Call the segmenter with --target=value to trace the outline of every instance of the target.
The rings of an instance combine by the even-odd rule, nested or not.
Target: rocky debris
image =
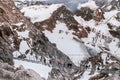
[[[20,12],[15,6],[13,1],[11,0],[7,1],[9,0],[2,0],[4,1],[0,1],[0,48],[1,52],[0,50],[1,55],[0,56],[1,56],[1,60],[4,62],[8,62],[9,64],[13,64],[12,57],[12,52],[15,50],[19,50],[20,40],[19,38],[18,40],[18,35],[16,31],[14,29],[12,25],[12,24],[16,24],[17,23],[22,22],[24,26],[22,27],[27,28],[25,27],[30,25],[30,21],[29,23],[28,21]]]
[[[75,14],[78,16],[81,16],[84,20],[88,21],[92,19],[93,19],[98,22],[100,22],[103,18],[104,20],[104,11],[103,13],[102,9],[99,8],[95,10],[91,10],[90,8],[86,7],[81,7],[79,11],[78,9]]]
[[[98,6],[102,7],[103,6],[106,4],[107,4],[108,0],[94,0]]]
[[[115,74],[113,75],[108,77],[104,80],[119,80],[120,78],[119,74]]]
[[[109,31],[112,36],[116,38],[120,39],[120,28],[118,24],[117,26],[110,23],[107,23],[108,26],[110,30]],[[119,20],[120,18],[118,17],[116,17],[116,20]]]
[[[107,80],[109,77],[109,80],[112,80],[112,77],[108,74],[112,74],[114,77],[114,73],[115,74],[119,75],[120,69],[120,63],[119,59],[115,59],[117,58],[115,57],[109,53],[108,53],[102,52],[104,53],[100,53],[93,57],[91,57],[87,60],[85,60],[86,64],[84,66],[87,70],[91,70],[90,74],[88,75],[91,75],[95,73],[96,71],[99,72],[97,75],[91,76],[89,80],[95,80],[98,79],[96,80],[102,79]],[[116,79],[118,80],[117,77]]]
[[[118,0],[94,0],[97,2],[95,3],[99,5],[97,6],[103,7],[101,8],[105,11],[117,10],[120,10],[120,1]]]
[[[25,67],[21,66],[17,68],[15,68],[15,67],[10,65],[6,63],[1,63],[0,61],[0,80],[46,80],[39,75],[39,74],[34,71],[30,69],[25,69],[23,68]]]
[[[90,78],[89,80],[96,80],[97,79],[98,80],[104,77],[108,77],[105,75],[107,74],[101,73],[99,74],[98,74]]]
[[[14,79],[17,80],[46,80],[44,78],[40,77],[40,75],[34,71],[30,69],[24,70],[26,69],[22,69],[15,72],[15,74]]]
[[[120,23],[120,12],[118,14],[117,12],[116,18],[115,16],[116,20],[118,20]]]
[[[79,38],[86,37],[87,37],[87,34],[86,29],[85,29],[74,19],[73,14],[73,13],[68,10],[65,6],[63,6],[59,8],[55,11],[53,13],[50,18],[44,21],[40,22],[35,22],[34,25],[39,29],[45,30],[46,29],[52,32],[53,28],[54,29],[56,22],[57,21],[63,22],[67,25],[68,29],[72,30],[75,32],[72,34],[76,34]]]
[[[111,30],[109,31],[112,36],[120,39],[120,29],[115,30],[117,31],[113,30]]]
[[[75,14],[78,16],[81,16],[84,20],[88,21],[92,19],[93,19],[93,10],[89,9],[91,8],[86,7],[82,7],[79,11],[78,9]]]
[[[57,80],[55,79],[60,80],[77,80],[76,76],[75,75],[77,74],[78,70],[77,68],[76,71],[71,74],[71,72],[67,71],[64,69],[64,71],[62,70],[58,70],[60,69],[53,68],[51,72],[49,74],[48,80]],[[78,80],[80,77],[79,75]],[[70,67],[69,71],[71,69]]]

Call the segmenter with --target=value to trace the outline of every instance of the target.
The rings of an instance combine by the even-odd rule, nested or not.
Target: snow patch
[[[26,41],[23,40],[20,44],[20,49],[18,50],[22,53],[24,53],[29,49],[30,49]]]
[[[114,16],[119,12],[120,12],[120,11],[116,10],[113,10],[109,12],[105,12],[104,16],[106,20],[107,18],[107,20]]]
[[[21,32],[17,31],[19,37],[21,38],[25,37],[23,38],[29,38],[29,32],[30,31],[26,30]]]
[[[120,53],[118,52],[120,52],[120,48],[118,47],[119,39],[116,38],[115,37],[109,45],[110,51],[112,53],[114,53],[112,54],[118,57],[120,57]]]
[[[22,22],[18,22],[20,23],[13,24],[19,27],[24,24]]]

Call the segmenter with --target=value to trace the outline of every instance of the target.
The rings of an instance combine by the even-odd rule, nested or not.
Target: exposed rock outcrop
[[[20,40],[18,39],[18,35],[16,31],[14,30],[12,25],[17,23],[21,22],[25,25],[22,27],[26,28],[26,26],[30,26],[30,22],[28,22],[28,21],[20,12],[15,6],[13,1],[11,0],[7,1],[9,0],[2,0],[4,1],[0,1],[0,50],[1,54],[0,57],[1,55],[1,60],[4,62],[8,62],[9,64],[13,64],[12,57],[12,53],[14,50],[18,50],[19,48]]]
[[[101,20],[105,19],[104,16],[104,11],[103,13],[102,9],[96,9],[93,14],[93,19],[98,22],[102,21]]]
[[[82,7],[79,11],[78,9],[75,14],[78,16],[81,16],[84,20],[88,21],[92,19],[93,19],[93,10],[89,9],[91,8],[86,7]]]
[[[39,75],[39,74],[34,71],[30,69],[23,69],[25,68],[21,66],[15,69],[15,67],[10,65],[6,63],[1,63],[0,61],[0,80],[46,80]]]

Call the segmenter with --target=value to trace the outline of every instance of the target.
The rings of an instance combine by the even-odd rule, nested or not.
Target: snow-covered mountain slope
[[[8,0],[3,0],[5,1],[0,1],[0,53],[1,51],[0,59],[2,62],[6,62],[13,65],[13,58],[18,59],[14,60],[16,66],[21,64],[27,68],[31,68],[38,72],[41,76],[46,78],[48,80],[95,80],[95,79],[99,80],[112,79],[111,76],[113,77],[117,76],[118,80],[120,76],[117,74],[120,69],[120,58],[119,54],[120,50],[120,28],[119,15],[118,17],[119,12],[118,8],[111,9],[106,12],[105,7],[100,7],[96,6],[95,2],[91,0],[85,4],[79,5],[77,13],[72,13],[67,7],[62,4],[51,4],[47,5],[43,4],[37,5],[32,5],[26,6],[22,8],[21,12],[15,6],[13,2],[8,2]],[[19,74],[22,75],[23,71],[16,72],[17,78]],[[37,79],[34,75],[34,80],[42,80],[40,76]],[[40,63],[38,65],[33,63],[23,62],[25,61]],[[27,79],[32,80],[27,76],[23,76]],[[44,75],[42,71],[45,70],[45,74]],[[94,3],[94,6],[89,6],[92,4]],[[25,60],[20,62],[19,60]],[[34,66],[28,66],[32,64]],[[1,75],[0,78],[4,78]],[[22,15],[24,14],[27,18]],[[39,74],[34,73],[37,75]]]
[[[48,66],[53,66],[51,67],[59,68],[59,61],[60,61],[62,66],[63,64],[67,66],[68,64],[73,65],[74,68],[71,70],[69,70],[66,66],[64,69],[67,71],[74,72],[76,68],[76,67],[73,62],[72,62],[68,56],[67,56],[62,52],[55,47],[55,45],[50,42],[45,36],[42,32],[41,29],[37,29],[33,24],[33,23],[24,17],[23,15],[15,5],[13,1],[3,0],[5,1],[0,1],[0,36],[0,60],[3,62],[10,63],[8,64],[14,65],[13,57],[14,59],[18,58],[23,60],[27,60],[27,61],[31,59],[37,62],[41,62],[40,64]],[[59,69],[63,69],[64,68],[62,67]],[[41,79],[37,79],[35,80],[39,80]],[[47,74],[46,77],[48,77]],[[43,68],[45,68],[44,66]],[[35,67],[34,69],[36,69]]]
[[[93,75],[94,70],[96,70],[97,71],[97,77],[99,74],[104,77],[105,76],[98,71],[96,69],[97,67],[95,66],[99,66],[100,67],[100,71],[106,69],[102,66],[106,66],[108,64],[112,64],[112,60],[114,63],[114,60],[111,58],[110,57],[111,61],[105,59],[109,57],[103,57],[104,54],[106,54],[110,56],[114,56],[114,57],[116,60],[116,62],[119,62],[119,54],[120,50],[119,45],[120,40],[119,39],[119,32],[116,31],[119,29],[120,24],[116,16],[119,12],[118,9],[105,12],[104,13],[104,9],[96,5],[94,1],[92,1],[81,5],[79,5],[78,10],[79,8],[78,14],[81,10],[82,14],[78,15],[73,14],[69,11],[63,7],[61,7],[55,10],[49,19],[47,19],[43,21],[39,20],[35,22],[34,23],[38,29],[42,29],[45,34],[52,43],[55,43],[57,48],[61,50],[65,54],[70,57],[70,58],[74,63],[78,65],[79,61],[81,63],[80,66],[83,67],[89,66],[92,68],[88,69],[90,72],[86,71],[88,70],[83,70],[84,75],[83,73],[84,79],[82,76],[81,79],[78,77],[80,73],[78,71],[76,79],[85,80],[87,75],[88,75],[90,80],[94,79],[96,75],[96,73],[94,74]],[[35,16],[25,16],[31,19],[34,17],[35,19]],[[93,4],[94,2],[94,6],[90,6],[92,2]],[[90,54],[93,57],[88,58]],[[91,16],[90,20],[89,18],[88,20],[89,16]],[[82,10],[83,8],[85,11],[85,12]],[[28,8],[30,7],[32,6],[28,6]],[[107,64],[104,62],[108,62]],[[90,65],[86,65],[89,64],[90,62]],[[26,11],[23,12],[26,13]],[[50,4],[49,7],[51,6]],[[116,34],[117,36],[114,35]],[[80,56],[77,55],[79,54]],[[73,56],[76,55],[78,56]]]
[[[55,27],[53,31],[52,29],[52,32],[46,30],[42,32],[45,33],[45,34],[51,42],[56,44],[57,48],[63,52],[65,52],[63,53],[70,57],[71,60],[77,65],[79,65],[79,62],[85,58],[85,56],[87,57],[90,55],[87,52],[87,50],[85,46],[81,43],[80,43],[73,39],[73,38],[77,36],[73,35],[73,33],[76,31],[72,30],[70,31],[68,26],[70,26],[69,21],[68,24],[66,20],[66,23],[63,23],[59,21],[57,23],[57,19],[53,19],[56,17],[54,16],[59,16],[58,19],[58,21],[60,16],[61,19],[66,17],[63,12],[60,13],[59,11],[61,10],[57,9],[58,7],[58,6],[60,7],[59,8],[64,9],[64,7],[63,6],[59,6],[60,4],[55,4],[51,5],[50,4],[47,8],[46,6],[46,10],[49,12],[46,12],[52,15],[46,19],[46,20],[50,21],[49,18],[53,18],[52,22],[57,24],[51,26],[51,27]],[[40,15],[39,18],[36,14],[35,16],[36,12],[34,11],[40,11],[40,13],[44,13],[44,9],[42,12],[41,8],[42,10],[42,7],[36,6],[34,6],[34,8],[31,6],[26,8],[28,9],[26,10],[25,11],[26,7],[21,10],[23,13],[24,11],[25,16],[31,19],[31,21],[36,24],[35,22],[41,22],[41,24],[44,23],[46,23],[42,25],[43,28],[50,27],[50,25],[46,24],[47,22],[48,21],[44,22],[45,21],[45,18],[43,22],[41,16],[44,16],[44,14],[38,14]],[[52,13],[50,12],[52,8],[51,6],[55,5],[57,6],[53,8],[57,8],[52,10],[54,10],[54,13]],[[28,13],[32,11],[30,10],[32,9],[36,10],[31,12],[33,13],[32,16],[31,13]],[[69,16],[72,13],[67,12]],[[58,11],[59,15],[57,13],[55,15],[55,11],[56,12]],[[36,26],[40,27],[42,26],[38,25]],[[35,19],[34,22],[33,22],[33,18]],[[77,24],[80,25],[77,23],[75,23],[76,26]],[[74,27],[74,22],[73,21],[73,25]],[[39,20],[37,19],[38,17],[39,19]],[[50,22],[51,24],[53,23],[51,22]],[[45,6],[44,4],[43,6]],[[68,18],[69,20],[69,17]]]

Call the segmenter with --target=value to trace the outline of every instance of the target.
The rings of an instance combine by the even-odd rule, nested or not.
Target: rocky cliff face
[[[60,69],[53,68],[51,72],[50,71],[49,79],[52,80],[60,79],[61,80],[75,80],[79,79],[82,80],[109,79],[111,78],[112,79],[110,75],[109,74],[113,73],[117,73],[119,70],[118,66],[114,71],[114,67],[115,65],[119,66],[119,58],[113,55],[119,55],[119,14],[118,16],[119,11],[112,12],[112,10],[111,10],[107,12],[103,9],[105,9],[105,7],[100,8],[99,6],[103,6],[103,5],[108,3],[103,1],[103,3],[105,4],[98,4],[98,7],[89,5],[89,3],[81,5],[79,6],[83,6],[76,12],[76,14],[71,13],[65,6],[62,6],[58,8],[52,12],[50,17],[49,18],[42,21],[38,21],[34,22],[34,26],[35,25],[37,29],[41,29],[43,32],[47,30],[53,33],[54,35],[54,29],[56,28],[56,24],[61,23],[65,23],[67,28],[73,31],[74,37],[75,40],[81,43],[82,42],[88,48],[88,52],[91,57],[81,61],[80,66],[81,67],[74,68],[77,70],[71,73],[69,71],[65,73],[65,71]],[[31,21],[35,18],[28,15],[25,16],[31,19]],[[65,32],[63,31],[59,30],[60,34]],[[27,11],[22,11],[26,14]],[[34,9],[36,7],[30,7]],[[68,35],[70,32],[71,31],[68,31]],[[118,8],[114,8],[116,9],[118,10]],[[114,45],[114,49],[112,48]],[[113,75],[111,76],[115,76],[117,75]],[[117,77],[119,78],[118,74]],[[94,74],[98,73],[97,74],[97,75]],[[48,8],[50,7],[45,7]],[[111,65],[112,63],[112,67]],[[108,73],[107,71],[108,69]]]

